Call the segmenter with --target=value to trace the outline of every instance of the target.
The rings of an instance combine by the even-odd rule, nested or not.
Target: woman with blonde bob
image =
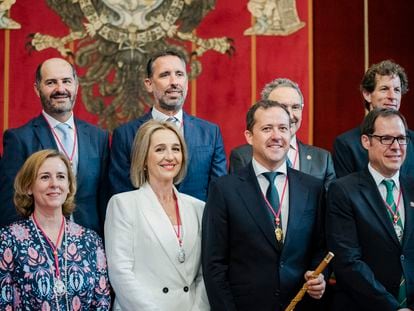
[[[186,171],[187,155],[185,142],[178,129],[172,123],[150,120],[140,128],[133,142],[130,177],[137,190],[121,193],[112,197],[108,205],[105,225],[106,247],[110,280],[116,294],[114,310],[156,310],[185,311],[210,310],[201,273],[201,220],[204,206],[204,202],[190,196],[178,192],[174,185],[183,179]]]
[[[58,151],[49,149],[36,152],[28,158],[16,176],[14,200],[18,212],[24,219],[0,229],[0,310],[109,310],[111,301],[106,262],[102,241],[96,233],[78,225],[67,219],[75,208],[74,199],[76,188],[76,181],[69,162],[65,156]]]

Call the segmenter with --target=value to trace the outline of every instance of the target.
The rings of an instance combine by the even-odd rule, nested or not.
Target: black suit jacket
[[[292,169],[288,169],[289,187],[289,214],[287,234],[282,251],[277,247],[274,230],[274,223],[269,216],[261,190],[254,172],[253,165],[249,165],[234,175],[225,176],[217,180],[213,185],[206,204],[203,219],[202,242],[202,260],[204,279],[212,311],[239,311],[264,310],[275,311],[284,309],[303,284],[305,271],[314,269],[324,254],[324,239],[320,200],[324,192],[323,182],[311,176]]]
[[[94,230],[102,235],[108,195],[107,169],[109,158],[109,133],[90,124],[75,118],[78,140],[78,152],[79,158],[77,176],[76,208],[73,214],[75,222],[81,225]],[[40,115],[21,127],[7,130],[4,134],[4,140],[3,157],[0,163],[0,226],[5,226],[19,219],[13,203],[13,197],[14,191],[13,187],[15,176],[27,158],[36,151],[47,149],[58,149],[49,127],[44,117]]]
[[[401,276],[403,271],[407,282],[408,302],[408,307],[414,310],[414,179],[400,176],[400,183],[402,188],[405,211],[405,225],[402,246],[399,242],[380,193],[371,174],[367,169],[360,172],[351,174],[332,183],[327,194],[327,237],[328,247],[335,255],[333,266],[337,281],[337,292],[335,293],[333,310],[352,310],[393,311],[398,309],[397,298]]]
[[[366,149],[364,149],[361,143],[361,131],[359,127],[357,127],[342,134],[336,138],[334,144],[333,159],[335,170],[337,177],[342,177],[354,172],[360,171],[364,169],[368,166],[368,154]],[[407,147],[406,158],[401,168],[401,174],[411,175],[414,174],[414,131],[408,129],[407,134],[412,138]]]
[[[207,197],[207,191],[210,182],[216,178],[226,174],[226,158],[221,133],[219,127],[214,124],[196,117],[189,115],[184,112],[183,115],[184,135],[188,151],[188,161],[187,174],[185,178],[177,187],[179,191],[190,195],[205,201]],[[152,118],[151,112],[149,112],[141,117],[125,124],[115,129],[112,139],[111,158],[109,172],[109,176],[112,194],[134,190],[134,188],[130,180],[131,152],[132,147],[135,136],[141,125]]]
[[[299,163],[300,171],[318,178],[324,180],[326,187],[335,177],[335,173],[332,158],[329,152],[323,149],[314,146],[308,145],[298,141],[299,159]],[[252,146],[248,144],[244,144],[233,149],[230,154],[229,163],[229,173],[233,173],[243,168],[251,161],[253,152]]]

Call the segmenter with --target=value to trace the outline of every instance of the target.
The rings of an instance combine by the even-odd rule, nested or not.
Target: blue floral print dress
[[[50,259],[54,258],[51,247],[44,236],[37,229],[32,219],[26,219],[0,229],[0,310],[10,311],[15,310],[40,310],[44,311],[55,310],[110,310],[110,286],[108,280],[106,259],[102,240],[94,231],[85,228],[67,220],[65,231],[61,246],[58,250],[58,257],[60,274],[66,288],[65,294],[57,295],[53,289],[54,283],[55,268]]]

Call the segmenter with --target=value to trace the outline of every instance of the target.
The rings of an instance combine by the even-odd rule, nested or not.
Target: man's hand
[[[313,277],[313,271],[307,271],[304,276],[306,281],[307,287],[308,287],[307,292],[312,298],[317,299],[321,299],[325,291],[326,285],[323,274],[319,274],[317,277]]]

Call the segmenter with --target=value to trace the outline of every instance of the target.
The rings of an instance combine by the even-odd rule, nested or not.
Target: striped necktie
[[[386,202],[389,208],[391,208],[394,214],[394,215],[388,209],[388,213],[391,218],[392,223],[393,221],[394,229],[401,228],[398,230],[403,230],[403,226],[400,216],[399,218],[398,208],[395,203],[393,193],[393,189],[395,185],[394,180],[388,180],[384,179],[382,182],[386,188],[387,191],[386,196]],[[406,281],[403,273],[400,282],[398,296],[397,298],[399,303],[399,307],[402,308],[407,307],[406,285]],[[398,220],[394,225],[394,217],[397,213]],[[402,235],[397,234],[397,235],[401,244],[402,241]]]

